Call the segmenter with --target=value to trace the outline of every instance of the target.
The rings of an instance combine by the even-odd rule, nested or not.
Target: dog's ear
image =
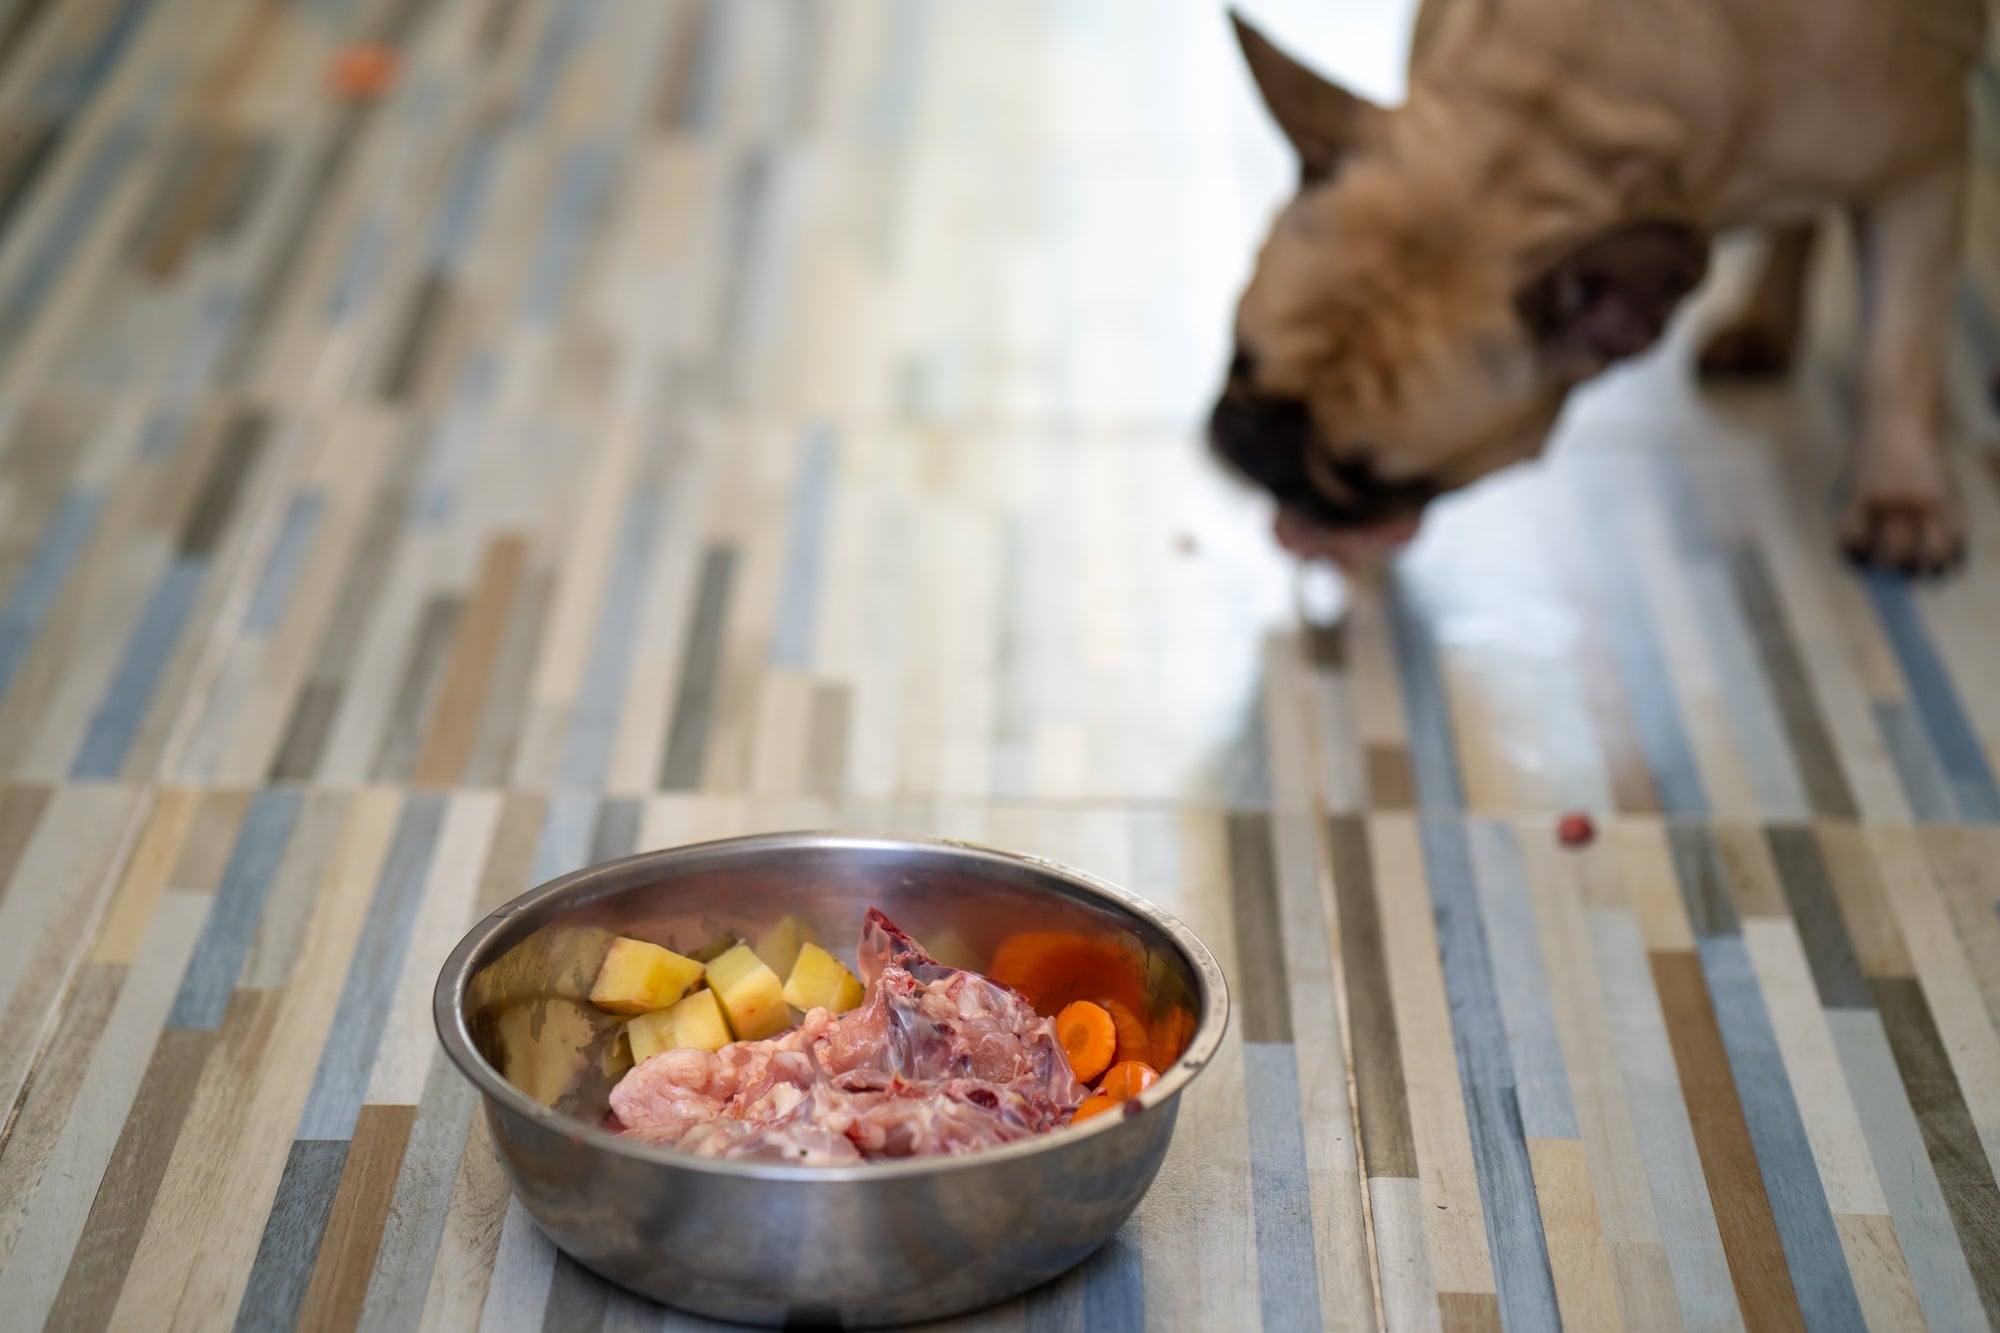
[[[1233,9],[1229,15],[1252,75],[1271,114],[1300,156],[1302,183],[1309,184],[1332,177],[1342,156],[1368,136],[1370,122],[1381,113],[1379,107],[1319,76],[1281,50]]]
[[[1560,373],[1580,379],[1648,349],[1660,336],[1679,302],[1699,284],[1706,271],[1708,238],[1689,226],[1671,222],[1641,222],[1616,228],[1573,248],[1517,293],[1516,306],[1548,363]]]

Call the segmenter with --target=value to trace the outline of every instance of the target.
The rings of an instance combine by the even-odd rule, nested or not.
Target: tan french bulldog
[[[1278,538],[1297,553],[1346,559],[1407,539],[1426,500],[1540,451],[1572,387],[1652,344],[1705,271],[1711,237],[1730,227],[1768,229],[1768,256],[1746,302],[1705,344],[1703,370],[1728,374],[1781,373],[1794,350],[1815,216],[1836,205],[1853,215],[1863,270],[1862,415],[1839,537],[1856,558],[1905,570],[1940,571],[1962,555],[1962,520],[1940,441],[1944,344],[1966,187],[1969,111],[1965,88],[1985,34],[1981,0],[1426,0],[1416,22],[1406,102],[1385,110],[1313,74],[1236,17],[1238,37],[1266,104],[1300,156],[1301,187],[1276,220],[1236,313],[1236,354],[1210,429],[1220,455],[1278,497]]]

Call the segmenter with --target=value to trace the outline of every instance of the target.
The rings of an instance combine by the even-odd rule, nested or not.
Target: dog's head
[[[1300,156],[1301,184],[1272,227],[1237,311],[1235,355],[1211,423],[1211,442],[1226,461],[1276,495],[1282,533],[1414,529],[1414,515],[1431,497],[1540,451],[1571,387],[1612,363],[1647,349],[1706,268],[1706,240],[1689,227],[1659,220],[1625,224],[1580,235],[1522,183],[1532,147],[1496,145],[1475,104],[1421,96],[1392,111],[1377,107],[1306,70],[1237,18],[1238,36],[1266,104]]]

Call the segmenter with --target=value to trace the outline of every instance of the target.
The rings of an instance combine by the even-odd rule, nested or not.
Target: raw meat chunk
[[[1058,1128],[1085,1096],[1056,1038],[1054,1027],[1015,992],[975,972],[942,965],[877,909],[869,911],[857,952],[866,992],[862,1005],[842,1015],[814,1008],[797,1028],[768,1040],[732,1043],[715,1052],[679,1050],[658,1054],[629,1071],[610,1096],[616,1126],[633,1138],[706,1156],[815,1163],[969,1152]]]

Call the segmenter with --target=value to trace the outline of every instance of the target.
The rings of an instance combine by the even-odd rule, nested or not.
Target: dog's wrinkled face
[[[1396,180],[1374,163],[1356,162],[1347,181],[1310,186],[1284,210],[1264,248],[1237,314],[1235,359],[1212,421],[1213,441],[1229,462],[1272,491],[1282,506],[1323,526],[1366,526],[1403,520],[1433,496],[1537,451],[1560,407],[1568,384],[1552,378],[1513,303],[1505,258],[1413,213]]]
[[[1301,155],[1301,189],[1276,220],[1237,311],[1235,356],[1211,422],[1211,442],[1226,461],[1277,497],[1281,540],[1306,554],[1339,553],[1338,534],[1407,538],[1427,500],[1540,450],[1571,387],[1615,360],[1641,352],[1657,338],[1675,303],[1701,279],[1706,245],[1689,230],[1663,222],[1621,226],[1537,263],[1531,248],[1535,229],[1467,175],[1480,168],[1453,154],[1447,114],[1422,105],[1384,112],[1309,73],[1239,21],[1238,32],[1268,106]]]

